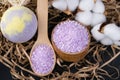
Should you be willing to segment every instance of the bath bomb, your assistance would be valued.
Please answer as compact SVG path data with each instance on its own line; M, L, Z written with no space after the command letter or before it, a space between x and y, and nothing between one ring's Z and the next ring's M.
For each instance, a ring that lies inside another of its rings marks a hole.
M31 67L35 73L39 75L40 76L45 76L51 73L54 68L55 64L55 58L56 60L55 55L55 54L53 50L49 45L45 44L40 44L40 45L36 47L33 51L30 56L31 66Z
M57 25L56 26L53 31L52 34L52 42L53 46L60 57L63 57L61 58L67 61L77 61L81 59L84 53L85 52L87 51L89 44L90 40L89 33L86 27L80 24L79 22L71 20L67 20L67 21L62 22Z
M18 43L22 43L27 41L31 39L35 34L37 30L37 19L34 13L29 9L25 7L21 6L14 6L10 8L7 10L6 10L1 19L0 28L1 28L1 32L2 32L4 37L13 42Z

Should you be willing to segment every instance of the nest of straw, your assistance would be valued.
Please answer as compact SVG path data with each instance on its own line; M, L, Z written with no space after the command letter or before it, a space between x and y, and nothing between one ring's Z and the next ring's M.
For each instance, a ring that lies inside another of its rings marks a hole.
M92 37L92 40L90 44L89 54L82 60L76 63L71 63L65 62L58 57L57 56L57 61L56 66L54 70L50 75L43 77L36 76L32 70L31 70L29 62L26 55L27 54L29 55L31 49L36 39L37 33L34 37L34 38L29 41L25 43L20 44L16 43L13 43L4 38L0 30L0 62L4 64L5 66L9 68L13 79L26 80L34 80L38 79L43 80L88 80L105 80L107 76L110 80L120 79L119 78L119 71L120 71L118 66L119 66L120 62L115 63L116 61L116 59L120 58L120 47L116 46L117 45L105 46L103 45L98 42L96 42ZM106 8L106 12L105 13L107 17L107 21L110 23L114 22L115 23L119 26L120 26L120 1L118 0L103 0L104 3ZM49 38L50 38L51 33L54 26L60 22L69 18L70 19L74 19L74 15L67 15L62 12L51 7L50 4L49 5L49 26L48 24ZM8 0L0 0L0 19L4 12L11 6L7 1ZM31 0L31 2L27 5L25 5L35 12L36 6L36 0ZM51 0L48 2L51 3ZM115 65L116 63L117 65L117 66Z

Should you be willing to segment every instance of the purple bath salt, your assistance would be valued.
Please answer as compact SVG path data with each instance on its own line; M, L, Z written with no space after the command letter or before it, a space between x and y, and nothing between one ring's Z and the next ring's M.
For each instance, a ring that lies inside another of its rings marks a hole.
M73 54L79 52L80 52L86 49L89 44L89 33L87 29L88 28L86 28L78 22L70 20L69 20L62 22L56 26L54 30L53 29L52 39L56 47L62 51L68 53Z
M30 57L31 62L31 66L34 72L35 72L42 75L47 74L51 71L52 71L53 68L55 63L54 53L53 49L49 46L45 44L42 44L37 47L36 48L31 55L31 59Z

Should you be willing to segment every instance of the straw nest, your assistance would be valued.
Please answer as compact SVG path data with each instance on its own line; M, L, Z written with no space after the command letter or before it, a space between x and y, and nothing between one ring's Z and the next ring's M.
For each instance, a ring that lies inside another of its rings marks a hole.
M29 55L31 49L36 39L37 33L34 37L34 38L27 42L26 43L18 44L10 42L6 39L5 39L0 30L0 62L10 69L10 73L11 73L13 79L28 80L34 80L38 79L43 80L81 80L81 79L86 80L86 79L91 80L105 80L106 78L107 77L112 80L118 79L120 75L119 74L119 67L116 67L116 65L120 66L120 62L116 62L117 59L120 58L120 47L116 46L117 45L105 46L97 42L92 38L92 40L90 44L89 54L82 60L76 63L69 63L62 60L58 57L57 58L57 62L56 66L54 70L50 75L43 77L39 77L31 70L29 60L28 62L27 54ZM107 17L107 21L110 23L113 22L120 26L120 1L118 0L103 0L104 3L106 8L106 12L105 13ZM71 15L67 15L58 10L54 9L50 4L52 0L49 0L49 26L48 24L49 37L51 37L51 34L52 30L56 24L69 18L70 19L74 19L74 14ZM0 19L4 12L11 6L7 1L8 0L0 0ZM36 0L31 0L30 4L25 5L35 12L36 6Z

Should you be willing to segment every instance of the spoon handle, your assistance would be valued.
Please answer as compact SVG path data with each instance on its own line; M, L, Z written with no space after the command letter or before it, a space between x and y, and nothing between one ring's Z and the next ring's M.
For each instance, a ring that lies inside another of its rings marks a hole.
M48 0L37 0L37 9L38 23L38 38L45 38L46 37L47 39L48 35L47 37L48 33L47 31L48 27Z

